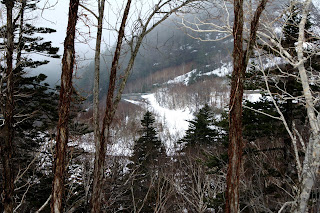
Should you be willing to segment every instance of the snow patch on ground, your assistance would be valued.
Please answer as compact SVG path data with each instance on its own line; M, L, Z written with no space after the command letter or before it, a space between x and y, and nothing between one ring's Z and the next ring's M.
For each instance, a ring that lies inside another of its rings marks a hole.
M107 152L109 155L118 156L131 156L132 154L133 140L127 140L124 138L118 138L118 140L114 142L110 147L110 144L107 148Z
M220 67L212 71L202 74L200 75L202 76L217 75L215 76L223 77L230 73L231 72L233 67L231 62L223 64L221 67Z
M187 107L183 109L170 109L160 105L156 98L155 93L147 94L140 96L146 101L136 101L128 99L125 99L125 101L138 105L152 112L155 116L156 123L158 123L163 128L162 131L157 131L159 132L159 136L161 140L165 145L168 155L173 154L176 150L177 141L183 137L184 137L185 133L189 126L188 120L192 120L194 117L192 112L192 107ZM117 149L123 153L130 155L131 152L128 140L127 142L119 143L112 148L117 154ZM127 147L121 147L121 144L127 144Z
M224 64L220 67L216 69L209 72L197 74L196 76L198 77L205 76L215 75L219 77L223 77L232 72L232 67L233 67L231 62L227 63L222 63ZM188 85L191 78L197 71L197 69L195 69L185 74L178 76L173 79L168 81L167 84L174 84L183 83L184 85ZM210 65L206 65L206 67L210 67Z
M93 133L89 133L75 138L70 138L70 143L69 141L68 146L76 146L81 149L88 153L94 153L95 151L94 138Z
M178 76L173 79L174 80L170 80L166 83L169 84L174 84L183 83L184 85L188 85L189 81L191 77L197 70L195 69L183 75Z
M250 94L246 93L244 95L244 99L249 101L252 102L258 102L259 100L262 96L259 92L255 93L248 93Z
M320 1L318 0L312 0L312 1L314 5L317 9L319 12L320 10Z

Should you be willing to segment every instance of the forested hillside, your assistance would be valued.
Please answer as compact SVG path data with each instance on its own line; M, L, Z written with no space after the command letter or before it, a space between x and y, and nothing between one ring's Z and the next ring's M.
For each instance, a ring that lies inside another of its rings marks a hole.
M267 212L310 213L320 212L320 98L320 11L320 2L316 0L292 1L261 0L257 1L139 0L111 1L49 0L44 3L37 0L3 0L0 4L0 102L0 175L0 212L9 213L49 212L56 213L90 212L167 213ZM40 25L36 20L44 18L45 11L54 9L56 14L46 21L54 22L63 16L56 6L62 2L70 9L64 18L64 43L55 48L47 35L59 31ZM61 58L61 67L52 68L60 74L60 85L54 88L45 83L46 73L32 76L34 69L52 62L51 58ZM94 51L94 59L84 67L76 44L81 41ZM103 44L110 34L115 35L115 43L105 48ZM58 56L59 48L63 49L63 54ZM89 40L96 42L94 48Z
M169 20L167 20L146 36L143 41L143 46L139 51L128 81L127 92L144 92L149 91L153 88L155 84L161 84L180 75L185 74L197 68L197 72L193 77L195 82L197 73L204 73L211 71L220 67L227 63L231 62L230 54L232 50L232 40L226 40L222 42L202 42L191 37L185 29L184 31L181 21L178 17L174 17ZM90 93L93 87L93 76L94 64L93 62L87 67L83 68L80 79L76 83L78 87L88 93ZM104 59L101 62L101 93L105 94L108 84L108 79L106 70L110 69L112 60L111 53L115 50L105 50L101 57ZM221 33L210 32L200 35L204 38L213 40L217 38L221 37ZM124 45L124 56L119 60L128 61L130 56L128 53L129 46Z

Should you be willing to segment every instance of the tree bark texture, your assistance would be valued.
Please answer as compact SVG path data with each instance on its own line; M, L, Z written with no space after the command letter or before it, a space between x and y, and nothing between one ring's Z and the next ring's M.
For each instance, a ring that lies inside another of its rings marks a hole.
M101 209L102 192L104 180L104 168L106 149L106 145L109 141L110 135L110 126L112 122L113 118L113 113L114 108L113 99L114 94L117 75L117 71L120 55L121 48L125 30L126 22L130 10L131 0L128 0L124 12L119 32L118 37L117 44L112 63L110 75L110 79L106 103L106 109L103 121L100 140L96 145L96 148L94 164L93 185L93 189L91 201L92 208L91 209L91 213L100 213Z
M243 147L242 132L242 111L243 89L243 84L245 77L245 73L250 56L252 55L253 47L256 41L256 32L257 34L259 20L268 0L261 0L251 21L249 42L245 51L243 49L243 28L244 24L243 5L243 0L234 0L234 16L235 14L233 30L234 43L233 56L233 69L231 81L231 87L229 107L229 146L228 151L229 161L227 173L226 205L225 212L228 213L236 213L240 211L239 196L239 183L241 164Z
M3 168L3 188L2 201L4 208L4 213L12 213L13 211L14 200L13 199L14 188L13 165L12 158L13 150L14 124L14 82L13 59L14 42L13 37L14 37L13 22L13 16L12 12L14 5L14 1L10 0L6 0L5 3L7 14L7 26L6 45L6 64L7 66L5 72L6 92L4 112L4 124L1 130L1 153Z
M56 145L55 156L54 169L53 167L54 177L52 187L51 213L58 213L62 212L63 206L64 184L66 151L68 140L68 124L70 108L71 96L73 91L72 82L72 78L75 56L74 43L77 18L77 14L79 5L79 0L70 0L68 24L66 37L64 43L64 53L62 61L61 87L60 91L59 106L59 119L57 127Z
M243 0L234 0L234 11L235 17L233 29L234 44L233 55L233 69L231 81L231 89L229 107L229 146L228 151L229 161L227 173L226 207L225 212L228 213L235 213L239 212L239 182L241 162L243 145L242 136L242 109L243 87L244 74L243 63L244 54L243 47Z
M94 133L94 142L97 149L97 144L100 139L99 118L99 91L100 71L100 57L101 47L102 33L103 21L105 4L105 0L99 0L98 2L99 14L98 19L97 36L96 40L95 59L94 83L93 96L93 113Z
M311 129L311 134L305 155L301 176L302 180L300 184L299 190L296 202L291 211L295 213L302 213L307 212L308 204L309 199L312 188L314 186L316 179L319 174L320 156L320 135L319 116L320 115L316 116L315 105L314 107L313 97L309 83L307 72L305 65L306 60L304 54L303 44L305 41L305 27L308 13L310 8L311 0L305 0L303 7L302 17L299 26L299 35L298 42L296 50L297 50L298 61L297 68L298 68L303 88L303 93L305 100L305 105Z

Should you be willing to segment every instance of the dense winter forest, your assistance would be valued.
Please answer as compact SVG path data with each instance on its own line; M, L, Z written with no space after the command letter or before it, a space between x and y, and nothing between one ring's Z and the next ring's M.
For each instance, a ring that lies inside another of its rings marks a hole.
M203 213L207 212L246 213L275 212L320 213L320 19L320 0L133 0L114 1L95 0L0 0L0 152L0 212L9 213L50 212L54 213L91 212L127 212L140 213L159 212ZM59 18L65 20L64 42L54 40L62 26L51 27ZM70 8L63 19L59 12L60 7ZM92 51L92 58L82 56L80 51ZM57 11L51 18L44 18L49 11ZM53 65L57 60L61 66Z

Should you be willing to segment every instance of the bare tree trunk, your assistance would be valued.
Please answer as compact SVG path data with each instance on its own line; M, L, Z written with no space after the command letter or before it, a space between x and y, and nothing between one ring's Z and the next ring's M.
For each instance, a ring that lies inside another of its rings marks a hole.
M258 27L259 19L265 7L268 0L261 0L259 5L256 10L250 26L250 36L246 51L243 50L243 28L244 24L243 11L243 0L234 0L234 12L235 16L233 30L234 43L233 58L233 69L231 83L231 87L229 107L229 150L228 148L229 161L227 175L226 205L225 213L235 213L240 212L239 195L239 181L243 147L242 132L242 111L243 89L243 84L245 77L245 73L249 59L252 53L253 46L256 40L256 34Z
M141 30L136 37L134 35L129 43L131 51L131 56L119 84L116 93L116 86L117 70L121 47L122 42L124 35L125 19L126 21L130 8L131 0L128 0L124 13L118 36L117 46L115 52L111 68L109 88L108 89L106 109L104 117L100 140L95 153L93 189L91 201L92 207L91 212L99 212L100 210L104 170L104 166L106 147L105 147L110 141L110 127L127 81L129 76L139 49L141 45L143 38L157 26L182 7L196 0L189 0L183 1L179 4L168 8L170 8L168 12L163 12L162 10L166 11L165 7L170 4L171 0L165 1L159 1L158 5L152 9L150 15L145 18L145 23L143 23L141 18ZM159 14L164 14L164 16L159 20L152 24L149 22L154 21L153 17Z
M302 213L307 211L308 203L311 191L315 183L316 179L318 175L320 162L320 137L319 114L317 118L315 111L315 108L307 74L305 67L305 58L303 48L303 42L305 42L305 27L310 6L312 0L306 0L303 7L302 18L299 24L299 35L297 47L298 62L297 66L301 78L301 82L303 87L303 93L305 98L307 113L311 128L311 134L305 155L302 172L301 176L302 178L300 185L299 193L296 200L296 205L293 205L292 212L298 213Z
M231 88L229 108L229 147L228 152L229 158L229 162L227 174L226 208L226 213L234 213L239 212L239 181L242 152L243 143L242 138L242 109L243 87L244 74L243 63L243 57L244 53L243 48L243 0L234 0L234 11L235 17L233 29L234 42L233 57L233 69L231 83Z
M10 0L6 0L5 4L7 12L7 21L6 56L6 61L7 67L5 72L6 80L6 85L7 89L5 98L4 125L1 130L1 153L2 157L3 169L4 188L2 196L2 202L4 206L4 213L12 213L14 200L13 199L14 186L13 167L12 159L13 149L13 143L14 131L13 129L14 121L13 117L14 113L14 84L13 61L13 53L14 45L13 36L14 38L13 30L13 16L12 12L14 5L14 1Z
M59 119L57 127L56 148L55 153L56 151L53 173L54 171L54 178L52 187L51 213L58 213L62 212L63 205L64 183L65 167L66 149L68 141L68 124L70 107L71 97L73 91L72 82L72 78L74 63L75 53L74 46L75 32L75 28L77 20L77 15L79 4L79 0L70 0L68 24L66 37L64 43L64 53L62 61L61 87L60 91L59 110Z
M103 124L101 134L100 143L96 144L95 160L94 165L93 188L91 203L92 205L91 213L99 213L101 208L102 191L104 176L104 167L106 147L106 142L108 143L110 136L110 126L112 122L113 118L112 113L114 109L113 100L113 96L114 96L118 65L122 43L124 36L125 27L129 12L131 3L131 0L128 0L124 12L118 36L117 44L113 60L111 69L109 86L108 91L106 103L106 109L103 121Z
M96 39L95 60L94 86L93 93L93 113L94 133L94 143L96 147L96 150L98 147L98 142L100 141L99 116L99 94L100 64L101 41L102 37L102 33L103 21L105 4L105 0L99 0L98 3L99 14L98 19L97 37Z

